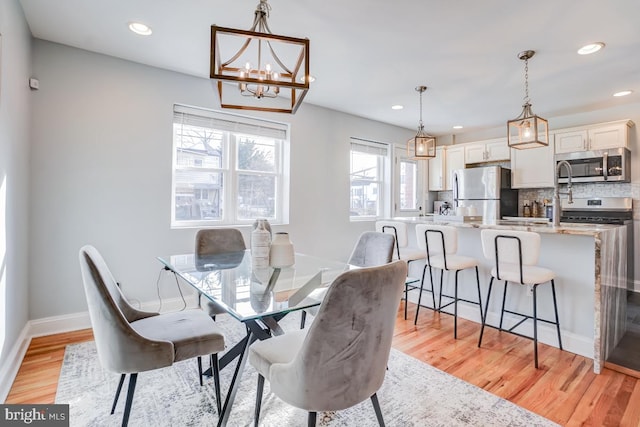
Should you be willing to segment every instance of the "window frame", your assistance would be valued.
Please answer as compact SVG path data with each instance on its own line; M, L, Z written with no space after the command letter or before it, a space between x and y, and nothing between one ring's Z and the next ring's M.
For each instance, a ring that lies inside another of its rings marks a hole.
M372 221L389 217L391 211L392 197L392 193L391 189L393 177L391 172L392 168L392 160L393 144L389 143L369 140L355 137L350 137L349 158L349 219L351 222ZM377 197L379 201L376 215L352 215L353 198L352 187L352 154L354 150L354 146L359 146L364 148L355 151L366 152L366 147L372 148L372 155L376 151L383 150L387 153L381 155L378 161L382 160L383 165L378 165L378 170L379 178L374 182L378 183Z
M240 175L275 176L275 184L274 217L268 217L271 224L287 224L289 220L290 168L290 124L262 119L231 113L212 110L178 104L174 104L174 111L172 123L172 149L170 213L170 225L172 229L251 225L257 218L240 219L239 193ZM177 187L176 176L181 171L221 173L220 206L222 216L218 219L176 219L176 191ZM210 122L212 126L199 126L222 132L220 167L185 167L177 165L179 138L177 129L180 124L176 120L180 115ZM274 163L275 171L259 171L239 169L238 149L243 137L274 140L276 145ZM216 123L221 123L221 128L214 127Z

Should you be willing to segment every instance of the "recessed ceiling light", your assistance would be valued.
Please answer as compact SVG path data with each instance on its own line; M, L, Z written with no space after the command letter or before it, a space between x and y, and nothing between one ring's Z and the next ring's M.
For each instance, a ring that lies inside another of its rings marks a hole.
M595 43L591 43L581 47L577 52L581 55L585 55L592 54L599 51L600 50L605 46L605 44L601 42L597 42Z
M630 90L622 90L624 91L620 91L613 94L614 97L621 97L626 96L632 93L634 91Z
M150 27L145 24L138 22L130 22L128 26L131 31L137 34L146 36L152 34L152 31Z
M463 129L463 126L461 125L457 125L453 126L453 129Z
M404 108L403 105L393 105L392 104L391 109L396 110L402 110Z

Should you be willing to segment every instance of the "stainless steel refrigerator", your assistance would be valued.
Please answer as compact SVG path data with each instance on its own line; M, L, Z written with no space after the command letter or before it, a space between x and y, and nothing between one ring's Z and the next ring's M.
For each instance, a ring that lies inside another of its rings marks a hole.
M477 215L481 215L484 222L498 220L505 216L518 216L518 191L511 188L511 170L498 166L483 167L454 170L453 175L453 193L454 207L462 206L466 207L473 206Z

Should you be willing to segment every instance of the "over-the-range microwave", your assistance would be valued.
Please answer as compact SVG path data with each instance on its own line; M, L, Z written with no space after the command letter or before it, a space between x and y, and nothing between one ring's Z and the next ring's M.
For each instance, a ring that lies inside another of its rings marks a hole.
M630 158L630 151L625 148L617 148L613 149L555 154L556 165L560 160L565 160L571 165L572 173L572 182L630 182L631 177ZM558 173L558 182L563 183L568 183L568 177L567 168L562 167Z

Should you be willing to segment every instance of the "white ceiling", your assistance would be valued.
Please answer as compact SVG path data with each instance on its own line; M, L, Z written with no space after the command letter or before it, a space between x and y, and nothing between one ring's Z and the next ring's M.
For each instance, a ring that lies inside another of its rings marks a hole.
M524 63L517 58L518 51L531 49L538 53L529 62L530 94L534 112L546 118L599 109L618 104L640 102L640 0L482 0L398 0L385 2L374 0L269 0L272 8L269 25L274 34L310 38L311 74L316 77L305 102L408 128L416 128L419 116L419 97L414 87L426 84L429 88L424 95L424 121L427 132L438 135L477 130L504 125L520 113L524 90ZM20 0L34 37L204 78L209 77L210 25L249 29L258 0ZM134 20L146 23L153 28L153 36L143 38L128 31L127 23ZM580 56L575 51L584 44L597 41L606 43L605 49L594 55ZM613 98L612 93L631 88L635 93L623 98ZM404 110L390 110L392 104L404 104ZM464 125L463 131L453 131L453 125Z

